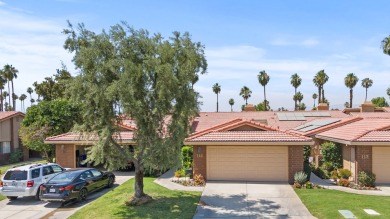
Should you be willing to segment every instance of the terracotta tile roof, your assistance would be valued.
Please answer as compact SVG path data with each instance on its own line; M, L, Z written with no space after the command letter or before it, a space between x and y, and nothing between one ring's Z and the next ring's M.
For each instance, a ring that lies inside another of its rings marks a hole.
M220 131L216 132L213 132L205 134L189 140L186 142L311 142L312 139L299 136L295 136L281 131Z
M390 142L390 130L385 130L387 131L373 131L369 132L366 134L357 139L356 140L356 141L361 142Z
M80 143L89 143L95 141L99 140L98 139L97 135L80 135L80 133L70 132L59 135L49 137L45 139L45 143L51 144L61 142L65 143L69 142ZM114 139L120 140L122 141L129 142L133 141L134 133L135 132L127 131L122 131L115 134L113 135Z
M0 121L2 121L19 115L21 116L24 116L25 114L21 112L13 111L3 111L5 112L0 112Z
M379 130L386 130L390 129L390 118L376 118L366 117L361 120L351 123L345 125L340 127L334 128L330 130L317 134L316 137L322 139L326 138L337 139L347 141L355 141L368 133L372 131Z
M356 113L351 113L352 116L354 116L366 118L390 118L390 113L388 112L360 112Z

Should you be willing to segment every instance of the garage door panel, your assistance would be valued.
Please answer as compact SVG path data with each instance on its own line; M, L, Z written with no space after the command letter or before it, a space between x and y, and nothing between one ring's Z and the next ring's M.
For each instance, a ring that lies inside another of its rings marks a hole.
M288 181L288 151L287 146L207 146L207 178L210 180L234 180L257 181Z
M373 173L377 174L376 175L376 182L379 183L390 183L390 169L389 171L390 163L390 147L373 147L372 150Z

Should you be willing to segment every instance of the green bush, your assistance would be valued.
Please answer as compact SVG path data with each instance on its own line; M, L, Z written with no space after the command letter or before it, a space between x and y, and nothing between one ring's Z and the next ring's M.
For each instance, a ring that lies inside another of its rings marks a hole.
M330 177L331 179L336 180L339 178L338 170L336 169L330 172Z
M187 169L191 167L193 162L193 147L189 146L183 146L181 150L182 154L182 167L185 169Z
M303 185L307 180L307 174L305 172L301 171L300 172L296 172L294 175L294 178L295 182L300 183L298 184Z
M338 175L340 178L347 179L352 175L351 171L347 169L339 169L338 171Z
M336 144L332 142L326 142L321 145L321 148L322 160L327 166L326 170L330 172L331 171L338 168L342 167L342 147L338 144Z
M375 187L376 175L374 173L362 171L358 173L358 182L360 186L371 187Z
M181 177L185 177L185 170L184 169L180 169L175 172L175 177L180 178Z
M342 178L336 183L340 186L347 187L349 187L350 183L351 182L347 179Z
M20 162L22 160L23 156L24 156L22 151L20 150L17 150L13 151L10 155L9 162L12 163Z
M304 171L307 175L307 179L309 182L311 174L312 170L310 164L308 162L304 162Z
M309 181L307 181L304 185L306 189L313 189L313 184Z
M311 154L311 146L304 146L304 160L305 162L309 162L309 158Z
M328 176L328 171L318 167L316 168L317 167L312 167L312 172L317 176L322 179L326 179L330 178Z

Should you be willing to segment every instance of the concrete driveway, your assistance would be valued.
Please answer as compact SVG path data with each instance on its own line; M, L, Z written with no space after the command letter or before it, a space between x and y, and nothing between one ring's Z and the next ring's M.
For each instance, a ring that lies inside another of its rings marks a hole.
M292 218L314 218L303 204L290 185L286 183L275 183L233 182L215 182L208 182L202 194L201 199L194 216L195 219L202 218L273 218L277 219Z
M113 188L107 188L91 194L87 196L86 201L80 202L72 202L65 205L61 207L61 203L52 203L41 201L37 201L32 197L21 197L14 201L10 201L7 199L0 202L0 219L35 219L39 218L50 219L63 219L67 218L78 210L87 205L96 199L115 188L126 181L134 177L134 172L113 172L116 176L116 181Z

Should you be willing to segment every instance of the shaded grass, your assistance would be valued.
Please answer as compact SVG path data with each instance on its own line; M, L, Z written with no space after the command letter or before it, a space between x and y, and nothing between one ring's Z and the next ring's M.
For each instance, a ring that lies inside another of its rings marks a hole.
M93 202L78 211L70 217L71 219L106 218L184 218L192 218L194 214L202 192L193 192L175 191L167 189L153 182L156 178L144 178L144 189L145 193L153 197L153 201L147 204L140 206L126 206L125 203L134 194L134 178L128 181L112 190Z
M38 163L46 163L47 161L43 159L43 160L32 161L28 161L22 162L6 165L0 166L0 182L2 178L2 174L6 174L4 173L9 169L13 168L15 166L31 164ZM0 195L0 201L5 199L7 197Z
M337 210L349 210L358 218L390 218L390 197L378 196L353 194L334 190L321 189L295 189L296 192L302 201L308 209L313 215L319 219L329 219L345 218ZM363 211L363 209L372 209L376 211L382 215L379 216L370 216Z

